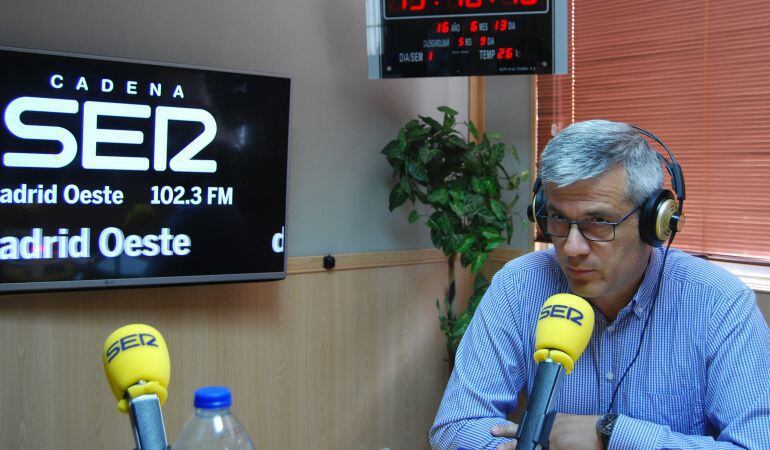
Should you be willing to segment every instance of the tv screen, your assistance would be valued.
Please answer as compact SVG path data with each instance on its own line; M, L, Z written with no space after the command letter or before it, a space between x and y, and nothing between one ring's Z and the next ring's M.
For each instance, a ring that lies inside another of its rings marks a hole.
M56 53L0 48L0 112L0 292L278 279L286 277L284 245L289 127L290 81L288 77Z

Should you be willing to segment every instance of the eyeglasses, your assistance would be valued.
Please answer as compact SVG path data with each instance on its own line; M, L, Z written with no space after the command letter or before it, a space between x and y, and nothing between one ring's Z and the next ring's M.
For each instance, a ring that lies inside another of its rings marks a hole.
M573 224L577 225L578 229L583 237L588 240L596 242L607 242L615 239L615 228L626 220L634 213L640 209L641 205L628 213L622 218L616 222L594 221L574 221L559 217L538 214L537 217L546 222L546 234L552 237L567 237Z

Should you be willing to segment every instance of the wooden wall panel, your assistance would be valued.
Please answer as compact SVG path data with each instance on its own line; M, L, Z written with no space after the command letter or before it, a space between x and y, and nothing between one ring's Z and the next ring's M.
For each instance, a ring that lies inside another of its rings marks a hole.
M443 261L409 265L290 275L285 281L272 282L0 296L0 449L131 449L133 444L128 417L118 412L102 372L100 353L105 337L122 324L141 322L156 326L167 340L172 360L170 395L164 409L169 437L173 442L192 409L192 395L196 386L225 383L234 389L235 412L248 429L259 449L428 449L427 434L447 379L443 339L438 330L434 300L441 296L447 273Z

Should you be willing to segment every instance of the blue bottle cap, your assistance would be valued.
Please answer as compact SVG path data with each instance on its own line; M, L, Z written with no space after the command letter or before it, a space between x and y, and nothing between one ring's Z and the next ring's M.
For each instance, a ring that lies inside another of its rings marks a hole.
M195 391L194 401L194 405L196 408L209 409L217 409L230 407L232 402L231 392L228 387L220 386L209 386L200 388Z

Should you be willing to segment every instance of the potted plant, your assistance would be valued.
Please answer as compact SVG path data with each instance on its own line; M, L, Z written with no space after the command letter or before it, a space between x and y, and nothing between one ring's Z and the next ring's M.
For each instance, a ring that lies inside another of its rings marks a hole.
M450 373L453 367L457 347L489 283L480 272L491 251L510 240L514 231L513 208L518 199L518 186L529 176L526 171L509 173L503 165L506 148L495 133L479 133L471 121L458 123L456 119L458 112L444 105L437 109L444 115L441 122L429 117L420 116L410 121L399 130L396 138L388 143L382 151L393 168L396 183L390 193L389 206L391 211L409 202L413 208L408 218L411 224L423 217L415 208L418 203L425 205L430 212L424 215L430 231L432 243L446 255L449 273L449 279L443 306L436 300L441 332L445 336ZM459 313L455 309L455 264L458 259L462 267L468 267L475 276L474 286L466 308ZM502 199L505 190L514 191L513 198L509 203ZM469 134L467 139L457 128L465 124ZM515 147L508 150L518 164L519 160Z

